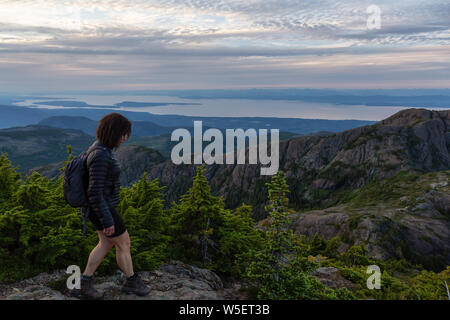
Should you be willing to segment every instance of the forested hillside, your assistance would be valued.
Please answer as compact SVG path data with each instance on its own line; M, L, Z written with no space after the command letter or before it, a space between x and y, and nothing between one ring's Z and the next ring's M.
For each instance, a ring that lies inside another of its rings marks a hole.
M149 181L146 175L130 187L122 188L119 210L125 221L131 236L134 263L137 271L152 270L173 259L212 270L225 279L240 279L246 284L241 290L246 291L250 298L283 299L446 299L445 283L450 283L450 267L444 268L438 272L426 270L423 265L410 263L404 259L379 259L368 256L365 242L341 248L342 238L336 237L326 240L318 234L309 239L288 227L293 213L288 200L289 187L283 172L279 172L268 184L267 205L265 209L269 219L258 226L252 216L252 207L243 203L233 210L227 209L222 199L212 195L203 168L199 167L189 190L167 209L163 207L164 188L157 179ZM90 250L97 243L97 237L91 226L86 239L81 236L81 218L78 210L67 206L62 194L62 178L52 181L37 173L22 181L5 154L0 157L0 281L4 283L20 280L45 271L64 269L69 265L84 265ZM380 290L369 290L366 285L366 270L369 265L378 265L382 271L382 286ZM98 272L104 275L115 273L116 267L114 254L110 251ZM336 282L336 272L342 280ZM329 280L330 272L335 280Z

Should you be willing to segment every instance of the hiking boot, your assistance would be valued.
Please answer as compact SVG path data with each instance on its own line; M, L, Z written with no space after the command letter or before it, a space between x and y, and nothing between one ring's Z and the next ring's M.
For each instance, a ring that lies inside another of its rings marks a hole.
M135 294L139 296L144 296L148 294L152 290L148 286L144 284L140 276L135 273L134 275L128 278L125 282L125 283L121 289L122 292Z
M81 281L81 286L80 295L81 299L96 300L102 299L104 294L100 292L94 288L94 279L93 277L87 278L89 277L82 276Z

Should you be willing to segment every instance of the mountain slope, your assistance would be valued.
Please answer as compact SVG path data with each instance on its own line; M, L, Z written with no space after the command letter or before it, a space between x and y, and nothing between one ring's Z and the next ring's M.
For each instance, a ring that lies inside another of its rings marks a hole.
M59 116L68 117L66 116L85 117L95 120L100 120L103 116L112 112L119 112L132 121L140 121L151 122L160 126L174 128L193 127L193 121L202 121L204 127L209 127L222 129L231 128L254 128L259 129L276 128L280 128L284 131L300 134L308 134L323 131L337 132L348 129L360 126L374 123L373 121L355 120L336 120L314 119L288 118L250 117L207 117L171 115L161 115L144 112L127 111L101 108L97 109L75 108L51 109L22 107L16 106L6 106L0 105L0 113L3 115L0 119L0 128L16 126L22 126L34 124L49 117Z
M144 146L130 145L123 145L115 151L116 156L121 166L121 173L120 180L122 186L128 186L140 179L145 171L152 167L165 161L165 158L156 150ZM63 160L45 165L33 167L25 172L25 175L29 175L34 171L38 172L50 179L57 178L63 173L60 170L63 164ZM67 154L63 159L67 159Z
M4 152L8 153L8 157L12 162L14 166L19 166L19 171L23 171L29 168L67 159L67 145L71 145L73 154L78 154L87 148L95 139L91 136L84 133L82 131L69 129L60 129L46 126L32 125L30 126L9 128L0 130L0 153Z

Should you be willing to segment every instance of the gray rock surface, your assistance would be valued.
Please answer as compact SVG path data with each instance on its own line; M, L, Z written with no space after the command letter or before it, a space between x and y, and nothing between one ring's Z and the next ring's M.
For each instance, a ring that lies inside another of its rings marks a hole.
M351 289L350 290L355 288L355 285L351 282L343 277L337 268L331 267L320 267L314 271L311 275L315 277L323 284L328 287L332 289L345 288Z
M97 290L104 292L106 300L216 300L241 299L245 297L239 290L242 284L234 283L225 287L220 278L212 271L191 266L178 261L173 261L163 265L158 270L151 272L139 272L142 279L152 290L147 296L141 297L131 294L125 294L121 293L120 289L124 279L122 275L118 274L106 277L97 277L95 286ZM0 300L66 300L77 299L76 296L71 295L68 289L65 289L61 292L51 288L53 282L57 280L64 282L65 275L64 271L56 271L50 274L43 273L33 278L16 283L7 285L0 285Z

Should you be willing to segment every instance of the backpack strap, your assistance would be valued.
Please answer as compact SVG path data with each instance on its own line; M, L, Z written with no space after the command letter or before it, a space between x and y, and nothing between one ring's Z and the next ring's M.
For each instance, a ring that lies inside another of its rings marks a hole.
M90 154L91 153L97 149L102 149L106 151L107 151L107 148L103 146L97 145L92 148L89 148L86 153L86 162L87 160L87 159Z
M92 148L89 148L86 153L85 162L87 170L88 168L87 161L90 154L91 153L97 149L102 149L106 151L107 151L107 148L102 146L97 145Z

